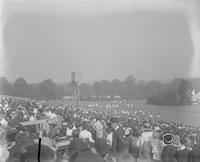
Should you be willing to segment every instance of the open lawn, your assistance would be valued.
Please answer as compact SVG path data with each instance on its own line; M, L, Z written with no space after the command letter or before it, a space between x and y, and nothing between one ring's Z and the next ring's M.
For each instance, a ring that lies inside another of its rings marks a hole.
M143 100L144 101L138 100L140 101L132 101L128 102L134 104L133 108L127 108L126 106L122 106L116 109L117 111L124 110L131 110L129 109L137 110L141 110L146 112L150 112L153 114L159 113L160 114L160 118L167 121L181 122L185 124L186 125L200 126L200 105L182 106L163 106L147 105L145 101ZM110 109L100 108L94 108L92 109L97 109L105 111L110 111ZM95 103L97 102L83 102L83 105L87 105L89 103ZM103 105L109 102L103 102L102 103L98 103Z

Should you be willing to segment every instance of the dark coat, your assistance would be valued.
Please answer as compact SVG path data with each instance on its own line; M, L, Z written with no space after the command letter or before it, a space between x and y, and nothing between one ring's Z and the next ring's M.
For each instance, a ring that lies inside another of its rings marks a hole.
M198 148L194 148L194 149L190 151L189 155L188 162L200 162L200 147Z
M191 152L187 149L182 149L184 150L178 150L175 155L175 157L177 160L177 162L188 162L189 156L189 152Z
M162 162L177 162L176 157L175 159L176 150L177 152L177 147L172 145L166 145L168 146L164 146L163 151L161 156Z
M127 144L127 143L123 135L124 135L124 133L123 128L118 128L117 130L113 131L113 138L112 147L111 149L113 154L117 154L120 153L124 151Z

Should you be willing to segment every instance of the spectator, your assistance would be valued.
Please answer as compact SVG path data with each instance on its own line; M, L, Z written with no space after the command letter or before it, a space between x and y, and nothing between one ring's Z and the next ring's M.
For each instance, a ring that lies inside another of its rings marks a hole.
M134 158L136 162L139 157L139 152L140 154L139 150L140 152L139 145L139 134L135 131L134 131L132 140L129 146L129 152Z
M163 143L160 139L160 134L158 132L154 131L153 134L153 140L152 138L151 143L153 158L154 162L160 162L161 160L161 155L163 148Z
M187 141L186 137L182 137L180 140L181 144L181 146L176 152L175 157L177 160L177 162L188 162L189 156L189 151L186 146L187 146L188 141Z
M109 153L109 145L108 145L106 140L102 138L98 138L95 142L95 144L94 145L96 150L98 154L102 156L104 158L106 155L107 154Z
M15 136L15 139L16 143L10 150L10 157L8 158L13 159L13 158L16 159L20 159L22 154L22 153L26 152L26 148L32 145L34 145L34 141L29 138L26 133L20 132Z
M71 136L72 136L73 129L74 131L76 129L73 124L74 123L69 123L67 127L66 134L66 135L70 137Z
M148 122L146 120L143 124L143 131L140 136L139 142L140 152L140 159L141 157L142 161L146 162L145 161L149 162L147 161L151 161L152 157L151 147L150 143L153 138L153 132L151 126L152 125Z
M5 127L9 126L8 125L8 121L5 119L5 115L0 114L0 126Z
M8 103L6 98L4 98L4 102L0 103L3 110L4 115L0 117L0 122L2 127L7 127L8 131L7 140L15 146L9 144L10 157L17 157L12 159L20 161L22 155L30 145L34 145L38 140L40 130L44 128L43 136L49 142L49 146L51 146L50 138L54 138L58 134L60 138L62 135L66 136L66 124L71 126L68 132L73 138L66 137L62 138L62 141L67 140L80 140L88 147L87 151L95 151L90 147L95 146L97 152L109 162L114 161L113 154L119 161L119 155L123 154L125 150L130 153L135 160L146 161L160 161L159 157L162 151L161 157L162 162L173 162L177 160L182 161L182 151L189 151L189 162L195 162L199 160L199 156L197 154L199 151L199 145L195 137L200 132L196 128L188 126L184 126L180 123L161 121L152 119L147 121L146 117L147 113L140 110L136 113L132 111L120 111L104 112L93 110L86 110L77 106L61 105L58 107L45 101L39 102L35 100L16 98L12 98ZM20 122L25 120L29 122L32 114L35 120L46 119L46 123L40 129L36 129L36 125L26 126L19 126ZM59 149L59 160L71 160L68 155L68 151L64 154L61 147L54 149ZM163 134L168 131L172 134L176 134L176 136L172 135L165 135L163 140L165 143L163 151L161 145L161 141L159 138L159 134ZM180 136L190 135L192 132L194 137L191 144L189 138L185 137L185 141L181 139L181 146L180 143ZM75 151L74 157L73 161L80 153L86 152L81 149L83 151ZM106 146L105 143L108 143L110 147L109 154ZM17 138L19 137L14 138L16 133L21 135L23 137ZM84 146L80 143L77 143L78 147ZM65 124L61 122L64 117ZM93 120L94 124L91 120L95 118L98 120ZM110 119L110 123L105 125ZM9 122L7 126L5 121ZM47 127L50 123L51 127ZM16 144L12 142L16 140ZM59 141L60 143L58 145L63 142ZM154 127L154 132L152 129ZM127 151L126 149L129 146Z
M131 156L132 155L127 152L124 152L120 154L118 159L117 162L136 162L135 159Z
M0 127L0 158L1 162L6 162L7 158L8 160L9 155L9 151L7 149L6 132L7 134L6 129Z
M102 138L103 136L103 126L101 122L100 123L101 119L98 115L96 118L96 122L94 124L94 129L96 132L96 138Z
M74 161L77 156L81 153L86 151L90 151L91 150L89 146L89 145L86 144L83 140L79 139L75 139L71 141L69 145L66 149L66 152L69 157L70 161Z
M196 139L196 147L195 147L190 151L188 159L188 162L199 162L200 160L200 136L197 136Z
M176 162L175 155L177 150L177 146L174 145L174 139L175 141L174 135L170 134L165 134L163 138L165 144L166 144L163 148L162 154L161 157L162 162Z
M38 149L39 149L37 144L30 146L27 148L26 147L26 152L22 154L20 161L21 162L38 162ZM47 146L41 145L40 156L40 162L56 162L56 157L55 153L51 148Z
M110 121L112 129L113 129L113 133L112 148L112 152L115 156L116 155L124 151L125 149L126 143L127 143L124 138L124 132L123 128L119 126L119 122L118 118L114 117L110 119Z
M110 148L112 147L113 134L112 129L110 126L106 126L108 127L105 127L104 132L104 137L106 140Z
M89 142L92 143L94 143L94 141L92 137L92 135L90 131L88 131L89 129L89 125L87 121L84 121L82 124L82 130L79 135L79 138Z

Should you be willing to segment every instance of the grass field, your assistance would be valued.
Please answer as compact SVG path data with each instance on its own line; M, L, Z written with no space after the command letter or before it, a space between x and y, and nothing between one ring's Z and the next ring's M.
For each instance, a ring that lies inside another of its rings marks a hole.
M120 111L123 110L141 110L146 112L150 112L153 114L159 113L160 114L160 118L167 121L181 122L185 124L185 125L200 126L200 105L182 106L163 106L147 105L145 101L143 100L132 101L128 103L132 103L134 105L133 108L128 108L124 106L120 107L114 110ZM108 110L104 108L94 108L92 109L96 109L104 111L109 111L110 109ZM95 102L83 102L83 105L90 103L97 103ZM98 104L106 104L109 102L102 102Z

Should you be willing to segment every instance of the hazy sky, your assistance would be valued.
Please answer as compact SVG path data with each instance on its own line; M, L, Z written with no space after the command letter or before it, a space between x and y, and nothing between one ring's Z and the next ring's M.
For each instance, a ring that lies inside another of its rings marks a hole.
M42 1L34 1L30 2L24 1L7 3L3 9L7 13L5 24L3 31L4 55L4 59L6 75L10 82L21 76L29 82L39 82L45 79L50 78L57 82L66 82L70 81L70 73L73 71L78 71L82 73L82 81L91 82L95 80L110 80L117 78L122 80L130 74L134 76L139 80L143 79L147 80L156 79L160 80L171 79L175 77L188 77L192 59L194 52L194 48L189 30L187 19L183 14L169 10L159 9L161 10L147 9L143 10L141 6L139 9L132 9L127 7L116 5L118 9L115 9L114 3L106 4L100 3L100 0L95 1L95 5L89 1L77 1L77 3L57 1L48 2L44 0Z

